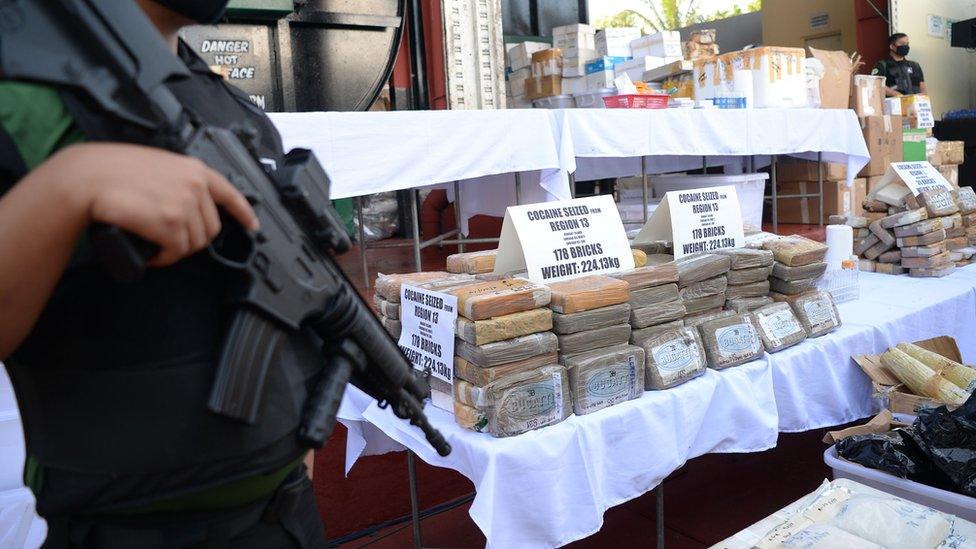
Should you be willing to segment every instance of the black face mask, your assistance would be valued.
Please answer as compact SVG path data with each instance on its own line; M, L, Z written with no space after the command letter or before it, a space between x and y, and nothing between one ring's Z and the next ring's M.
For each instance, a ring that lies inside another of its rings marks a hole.
M154 0L159 4L169 9L195 21L201 24L213 24L219 21L223 16L229 0Z
M903 57L908 55L910 49L909 45L902 45L896 47L895 52L898 55Z

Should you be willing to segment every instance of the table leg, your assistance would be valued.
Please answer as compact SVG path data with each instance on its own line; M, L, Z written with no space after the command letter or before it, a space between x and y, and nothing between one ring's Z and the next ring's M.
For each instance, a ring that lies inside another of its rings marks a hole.
M407 458L410 494L411 500L411 511L414 545L415 549L421 549L422 545L421 529L420 524L420 515L417 486L415 455L409 448L407 451Z
M454 205L456 221L456 226L459 232L459 239L458 250L461 254L465 252L464 236L461 232L461 222L462 218L461 205L461 191L459 181L455 180L454 183L454 190L455 198Z
M574 200L576 197L576 188L575 186L576 182L575 177L575 173L570 173L568 176L569 180L569 184L571 193L571 196Z
M363 210L362 197L357 196L355 199L355 205L357 213L358 223L358 235L360 250L360 255L364 281L364 286L369 288L370 284L368 269L367 252L367 244L365 234Z
M410 207L411 207L412 231L415 265L416 272L422 272L422 267L419 222L417 192L416 188L410 190L411 203Z
M771 158L771 179L772 201L771 215L772 219L772 226L774 234L778 234L778 209L777 186L777 156L773 155Z
M823 226L824 222L823 220L824 216L824 189L822 157L822 152L817 152L817 159L818 181L819 205L819 213L818 222L819 226Z
M656 498L656 522L657 544L658 549L665 549L665 543L664 510L664 503L663 482L655 488Z
M641 160L641 169L642 191L643 221L646 225L648 219L647 209L648 205L648 176L647 157L642 155Z
M521 172L515 172L515 181L516 201L516 205L521 205Z

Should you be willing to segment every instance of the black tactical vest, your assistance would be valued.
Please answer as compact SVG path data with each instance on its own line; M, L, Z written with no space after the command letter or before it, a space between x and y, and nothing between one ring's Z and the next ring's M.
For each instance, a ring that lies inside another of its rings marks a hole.
M243 478L275 471L296 460L305 449L296 436L304 402L322 362L317 338L308 333L295 333L279 352L270 369L256 425L247 425L208 412L207 401L230 309L223 301L229 275L203 252L165 269L150 269L142 280L129 284L116 283L98 266L83 240L31 334L7 363L22 414L28 452L43 468L43 485L36 498L41 515L125 509L190 493ZM177 97L205 122L225 128L246 120L260 132L259 154L280 163L283 153L278 134L264 113L216 75L182 42L179 54L191 69L191 77L167 84ZM84 98L63 89L61 98L88 140L150 144L154 137L121 125L98 110Z

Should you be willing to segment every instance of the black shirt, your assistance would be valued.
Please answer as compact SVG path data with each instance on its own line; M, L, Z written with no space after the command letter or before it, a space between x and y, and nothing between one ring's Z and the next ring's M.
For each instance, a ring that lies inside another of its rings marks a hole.
M905 95L917 94L921 92L920 85L924 80L923 70L918 63L905 59L898 61L891 59L886 59L878 62L872 74L886 77L886 86L895 90Z

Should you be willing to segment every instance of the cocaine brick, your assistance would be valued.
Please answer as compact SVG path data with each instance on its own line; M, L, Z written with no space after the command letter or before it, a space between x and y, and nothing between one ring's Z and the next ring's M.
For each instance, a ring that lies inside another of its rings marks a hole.
M823 291L817 291L803 296L790 304L798 320L806 331L808 337L814 338L822 336L833 331L841 325L840 315L830 294Z
M796 267L792 267L779 263L774 264L771 276L786 281L816 278L822 276L826 270L827 266L825 262L820 262Z
M557 334L568 334L627 323L630 317L631 309L630 304L620 304L571 314L552 313L553 332Z
M773 268L772 263L768 266L764 266L751 268L736 269L730 270L727 274L727 281L730 286L737 285L749 284L765 280L771 275Z
M965 186L953 191L954 198L960 212L965 215L976 212L976 191L971 187Z
M888 212L888 205L881 201L867 198L862 201L862 207L865 211L870 212Z
M976 226L976 212L973 212L962 215L961 217L964 227L969 227Z
M886 216L880 220L882 227L888 229L919 222L928 218L928 212L923 208L915 209Z
M882 254L877 258L877 262L885 264L891 264L900 263L901 259L901 251L897 249L895 250L889 251Z
M951 229L961 228L965 227L962 220L962 215L958 213L949 215L936 218L942 222L944 228L948 231Z
M639 329L633 329L631 335L630 343L634 345L640 345L645 341L655 336L675 329L684 327L684 322L681 320L674 321Z
M470 406L464 404L455 400L453 404L455 422L463 428L478 432L483 432L487 431L487 415L483 410Z
M740 285L728 286L725 295L725 300L731 300L743 298L759 297L768 295L770 288L770 281L766 279L753 283Z
M745 248L734 248L716 251L717 254L725 255L730 257L730 270L736 270L749 269L772 266L774 259L772 252L765 250Z
M806 332L795 315L789 303L776 303L753 312L753 315L761 338L767 351L774 353L806 340Z
M539 308L492 318L484 320L473 321L461 316L456 317L456 336L474 345L480 345L514 338L535 333L548 331L552 329L552 312L547 308Z
M945 240L931 245L923 246L909 246L900 248L902 258L917 257L930 257L947 251L947 246Z
M962 226L960 227L954 227L951 229L946 231L947 240L955 238L960 238L964 239L968 239L967 228L968 227Z
M681 299L685 301L695 299L711 296L724 293L728 285L726 276L723 275L708 279L680 288L679 293Z
M473 252L452 254L446 258L446 268L448 272L462 274L483 274L493 272L498 249Z
M680 289L702 281L726 274L730 270L731 260L727 255L703 253L682 257L675 262L678 270L678 283Z
M482 320L547 306L550 302L551 292L549 287L522 279L512 278L494 281L482 281L449 290L447 293L457 296L458 314L472 320Z
M726 301L726 309L733 311L738 314L743 314L751 312L770 304L774 302L772 298L767 296L751 298L739 298Z
M969 247L969 239L966 237L955 237L951 238L947 238L944 242L947 250L956 250Z
M640 308L631 310L629 320L630 325L634 328L643 328L672 321L683 318L687 313L685 305L683 301L680 300L676 301L659 303L649 307Z
M402 325L400 320L390 318L383 316L379 316L380 323L389 334L395 339L399 339L402 332Z
M943 277L953 273L955 270L954 264L946 267L934 269L926 269L922 268L918 269L909 269L909 276L925 278L934 278Z
M853 232L853 237L857 240L863 239L868 237L872 235L869 229L865 227L866 228L855 229Z
M895 236L893 232L881 226L881 221L875 221L869 225L869 230L883 243L889 246L895 246Z
M378 313L379 314L391 319L399 319L400 313L400 307L399 303L394 303L387 300L378 295L374 295L374 304Z
M764 248L773 252L776 261L789 266L800 266L818 262L823 262L827 249L826 245L798 235L792 235L764 243Z
M899 247L914 246L925 246L946 240L946 233L944 229L940 229L923 235L901 238L897 239L897 244Z
M764 352L764 347L761 339L756 329L751 315L734 315L704 323L699 328L707 360L708 366L714 369L719 370L739 365L756 359L762 356Z
M639 398L644 393L645 353L642 347L626 344L595 350L566 358L564 366L568 369L570 387L573 397L574 412L578 415L585 415L620 403Z
M554 364L558 361L558 354L554 351L534 356L524 359L488 367L478 366L457 355L454 359L454 373L455 379L461 379L480 387L483 387L495 381L504 377Z
M630 307L636 309L650 307L658 304L681 300L677 284L672 283L638 290L632 290L630 293Z
M470 280L474 278L469 275L453 275L450 273L439 271L426 272L393 274L388 275L382 274L378 274L375 282L375 293L384 299L391 302L400 303L400 289L402 284L416 285L437 280L451 279Z
M557 336L550 332L543 332L477 346L460 339L455 341L455 354L472 364L483 367L491 367L524 360L534 356L548 354L556 352L559 344Z
M877 263L874 272L881 274L896 275L900 275L905 273L908 271L898 263Z
M791 281L787 281L774 277L769 279L770 285L770 291L788 295L800 294L810 290L816 287L817 278L799 279Z
M734 312L718 309L689 316L684 319L684 326L689 327L697 327L709 321L730 316L733 316Z
M665 263L652 264L652 258L648 257L648 263L646 266L619 273L615 273L607 276L626 281L629 285L631 291L638 290L660 285L678 282L678 270L676 265L672 260Z
M855 242L853 250L856 255L863 255L866 251L879 243L881 239L872 234L859 241Z
M571 334L562 334L557 336L559 353L563 356L572 355L591 350L626 343L630 340L632 327L628 324L619 325L578 332Z
M876 272L876 262L872 260L866 259L860 259L858 264L859 268L858 270L864 272Z
M881 254L895 247L894 243L890 244L882 241L867 250L863 254L865 258L874 260L878 258Z
M928 219L907 225L897 227L893 230L896 238L904 238L910 236L917 236L930 233L945 228L941 218Z
M591 275L570 280L549 284L552 296L549 306L556 312L568 314L590 310L629 302L629 285L625 281L602 275Z
M665 332L645 341L641 345L645 352L646 367L645 374L645 389L650 390L660 390L667 389L688 381L705 373L707 366L707 362L697 329L685 327Z
M925 207L927 212L930 217L937 217L950 215L958 213L959 209L950 191L943 189L925 190L917 196L919 203Z
M487 387L487 398L490 404L485 409L488 420L488 432L494 437L505 437L518 435L528 431L559 423L571 415L573 411L571 391L569 385L568 374L564 367L555 365L501 379Z
M934 256L928 257L902 258L901 266L910 269L934 269L944 267L951 263L948 253L948 251Z
M878 220L888 217L888 213L886 209L885 211L880 211L876 212L872 211L868 211L864 212L863 217L868 220L869 223Z
M721 308L724 304L726 299L724 292L723 293L714 295L682 301L686 309L686 314L690 315L715 308Z

